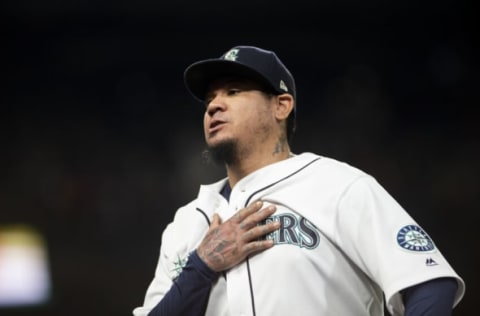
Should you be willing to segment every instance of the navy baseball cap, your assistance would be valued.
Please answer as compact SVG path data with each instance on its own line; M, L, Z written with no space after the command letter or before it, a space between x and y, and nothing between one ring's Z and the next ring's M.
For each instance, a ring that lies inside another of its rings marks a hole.
M235 46L218 58L209 59L196 62L187 67L184 73L184 78L186 86L193 96L200 101L204 101L207 90L212 81L228 76L238 76L251 79L263 84L274 92L279 94L288 93L292 95L295 100L296 92L294 79L290 72L277 56L274 52L251 46Z

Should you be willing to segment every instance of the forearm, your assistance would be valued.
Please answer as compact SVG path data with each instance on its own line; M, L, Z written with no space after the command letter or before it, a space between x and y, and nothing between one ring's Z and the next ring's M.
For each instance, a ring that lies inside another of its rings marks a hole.
M197 252L193 252L190 256L188 262L172 285L170 289L162 299L148 315L151 316L165 316L188 315L194 316L197 315L204 315L206 308L211 287L213 282L217 281L218 274L210 269L198 256Z
M425 282L402 291L405 308L405 316L449 316L452 314L453 304L457 287L457 283L455 279L451 278L440 278Z

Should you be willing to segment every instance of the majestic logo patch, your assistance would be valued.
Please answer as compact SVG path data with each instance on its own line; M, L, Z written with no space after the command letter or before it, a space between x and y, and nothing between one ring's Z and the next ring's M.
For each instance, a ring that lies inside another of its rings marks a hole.
M232 49L225 54L224 59L224 60L237 61L235 60L239 57L238 56L239 49Z
M428 266L435 266L439 264L434 260L431 258L427 258L425 263L427 267Z
M403 248L407 250L421 252L434 251L435 247L431 239L419 226L415 225L407 225L402 227L397 234L397 243Z

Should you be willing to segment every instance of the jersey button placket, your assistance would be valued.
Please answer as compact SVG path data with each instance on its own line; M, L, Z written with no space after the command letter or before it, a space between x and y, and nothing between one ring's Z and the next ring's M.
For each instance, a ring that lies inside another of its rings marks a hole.
M237 211L242 208L244 207L244 205L238 202L245 200L246 189L244 188L240 188L239 191L238 197L236 197L235 202L235 211Z

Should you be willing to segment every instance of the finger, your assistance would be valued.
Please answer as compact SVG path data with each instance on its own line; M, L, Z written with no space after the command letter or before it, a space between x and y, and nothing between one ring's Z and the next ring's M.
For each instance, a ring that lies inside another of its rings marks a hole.
M259 210L260 210L263 205L263 202L261 201L257 201L250 204L250 205L245 208L242 209L235 214L234 218L236 218L237 222L240 222L250 215L257 212Z
M276 211L276 207L275 205L271 205L269 206L264 208L258 212L251 214L251 217L258 222L264 220L275 213Z
M221 224L221 220L220 216L216 213L215 213L212 218L212 220L210 226L210 230L217 227Z
M274 241L272 240L259 240L261 241L256 241L245 244L243 248L244 252L247 256L253 253L262 251L270 248L274 246Z
M244 233L242 237L244 242L250 242L254 240L258 240L259 238L269 234L280 228L280 222L276 221L262 225L258 225Z
M253 227L257 226L257 224L263 221L273 214L276 210L276 208L273 204L259 211L252 214L251 214L240 223L240 227L245 230L247 230Z

